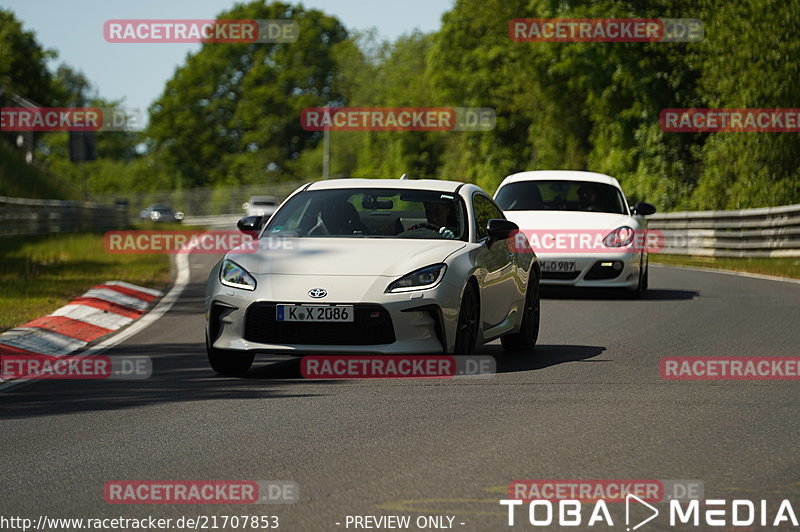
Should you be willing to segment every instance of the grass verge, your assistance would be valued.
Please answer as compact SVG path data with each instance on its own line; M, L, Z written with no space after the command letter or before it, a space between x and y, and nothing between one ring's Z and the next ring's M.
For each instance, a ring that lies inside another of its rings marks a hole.
M80 192L67 181L56 176L48 174L35 166L27 164L18 150L7 143L4 139L0 138L0 196L5 196L40 199L80 199Z
M163 291L170 283L170 259L168 255L131 254L109 254L104 251L102 233L69 233L50 235L13 237L0 239L0 332L49 313L65 304L96 284L111 280L120 280Z
M790 278L800 279L800 257L788 258L731 258L654 254L648 255L651 263L680 266L698 267L729 270L757 274Z

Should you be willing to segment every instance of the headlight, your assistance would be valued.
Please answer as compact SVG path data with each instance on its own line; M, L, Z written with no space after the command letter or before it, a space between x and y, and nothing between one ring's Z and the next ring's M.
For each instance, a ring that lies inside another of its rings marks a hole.
M386 292L391 293L403 292L431 288L438 284L443 277L446 268L446 264L435 264L417 270L408 274L393 282L387 287Z
M254 290L256 286L256 280L243 268L234 262L226 259L223 262L220 268L220 280L223 285L246 290Z
M609 247L624 247L629 245L634 238L635 232L631 227L623 226L616 229L610 233L604 238L603 243Z
M150 214L150 216L151 220L155 221L159 220L161 216L160 212L156 211L152 211Z
M184 213L180 211L177 211L174 216L176 220L180 221L181 220L184 218Z

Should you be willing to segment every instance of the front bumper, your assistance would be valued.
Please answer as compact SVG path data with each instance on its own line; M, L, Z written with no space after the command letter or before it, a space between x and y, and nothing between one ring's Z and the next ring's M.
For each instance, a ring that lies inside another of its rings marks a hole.
M561 262L567 261L576 263L574 272L542 272L541 285L546 286L602 287L613 288L635 288L638 284L641 259L641 253L635 252L634 253L578 254L555 254L537 253L540 263L551 261Z
M362 286L366 279L353 276L326 279L330 298L350 292L357 286L364 292L362 300L336 299L322 301L310 299L306 294L307 286L315 286L314 281L302 282L303 289L292 288L290 283L282 283L281 275L272 275L259 280L257 290L252 292L226 287L217 282L210 282L206 302L206 332L211 346L216 349L292 355L317 354L440 354L448 352L454 341L460 298L460 289L455 290L444 282L434 289L388 295L382 292L392 279L378 279L372 287ZM276 322L274 304L351 304L355 306L355 323L325 324L289 322Z

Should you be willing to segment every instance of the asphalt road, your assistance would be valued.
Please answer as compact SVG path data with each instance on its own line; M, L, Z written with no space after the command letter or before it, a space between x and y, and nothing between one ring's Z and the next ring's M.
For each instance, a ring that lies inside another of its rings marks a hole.
M659 360L668 355L798 355L800 340L800 285L659 267L651 269L651 290L645 300L631 301L600 293L546 292L537 353L499 358L497 376L434 380L310 381L299 379L298 362L259 360L245 379L216 376L207 365L203 344L202 300L205 277L214 257L192 256L192 282L167 316L106 354L111 356L146 355L153 358L154 375L146 381L45 381L0 392L0 448L3 452L0 516L65 517L240 515L278 515L282 530L315 531L344 530L346 515L454 515L454 528L475 531L508 529L506 509L498 504L512 479L700 479L707 497L791 498L800 503L800 462L798 454L798 381L673 382L660 379ZM110 505L102 497L106 480L170 480L294 480L300 487L300 501L292 505L204 506L170 505ZM531 530L526 511L518 511L516 529ZM480 354L502 355L499 342L480 349ZM664 530L666 525L653 522L643 530Z

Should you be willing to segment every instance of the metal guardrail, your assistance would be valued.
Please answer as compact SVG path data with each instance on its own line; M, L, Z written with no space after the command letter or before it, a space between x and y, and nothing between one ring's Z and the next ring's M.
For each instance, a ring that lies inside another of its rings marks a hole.
M663 253L687 255L729 257L800 257L800 204L785 206L739 210L717 211L675 212L656 214L648 217L648 229L661 231L664 236L664 246Z
M183 225L198 226L203 226L211 228L219 228L236 229L238 220L246 214L241 213L239 214L226 214L218 215L196 216L186 216L183 220Z
M104 204L113 204L120 201L128 202L130 215L137 219L140 211L151 204L164 204L169 205L177 211L183 212L187 217L198 216L221 215L232 213L243 213L242 204L252 196L259 195L273 196L280 202L305 182L294 181L251 185L240 185L140 192L131 192L123 191L113 194L94 194L89 199Z
M89 202L13 198L0 196L0 237L20 235L30 235L82 231L103 231L123 228L128 225L128 213L126 209Z
M800 257L800 204L786 206L738 210L659 213L648 217L649 229L661 231L664 237L663 253L687 255L728 257ZM127 208L88 202L13 198L0 196L0 236L27 235L81 231L104 231L128 227L130 212ZM234 228L240 214L210 215L206 213L185 217L184 224ZM281 199L294 184L282 186L276 195Z

